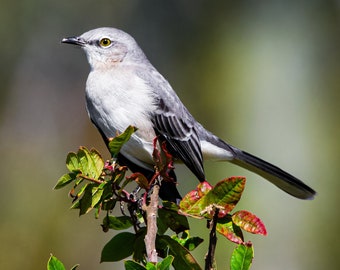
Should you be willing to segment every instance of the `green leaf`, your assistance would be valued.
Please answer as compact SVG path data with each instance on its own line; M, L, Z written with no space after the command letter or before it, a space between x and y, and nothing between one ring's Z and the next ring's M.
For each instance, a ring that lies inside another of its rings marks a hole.
M163 208L158 209L158 217L159 215L158 222L159 222L161 231L157 232L160 234L164 234L167 228L169 228L175 232L177 234L184 231L189 229L189 224L187 219L188 218L178 213L178 206L174 203L173 202L172 209L167 208L168 205L169 207L170 202L165 203L164 201L163 204Z
M70 269L72 270L76 270L78 268L79 264L75 265Z
M96 149L92 148L90 151L90 154L93 168L96 170L96 178L98 178L101 174L103 170L105 164L103 159L101 155Z
M190 251L192 251L199 245L203 242L203 239L199 237L192 237L190 238L189 238L185 241L184 246L186 248Z
M133 225L130 217L126 216L121 216L117 217L113 216L106 216L103 220L103 226L104 226L110 229L118 230L122 230L130 228Z
M112 184L109 183L111 182L105 182L101 184L103 187L103 191L101 199L101 209L105 211L106 210L110 211L111 210L114 208L116 202L116 198L113 198Z
M201 207L204 208L203 212L206 212L205 217L208 218L212 218L215 211L211 211L211 206L220 208L220 213L226 214L230 212L236 205L240 199L245 185L245 181L246 181L244 177L230 177L232 178L225 179L217 183L202 199L202 203Z
M92 192L93 184L87 184L83 195L79 201L79 206L80 210L79 215L82 215L87 213L92 209L91 204L92 206Z
M77 156L79 164L80 170L84 175L91 176L88 173L88 167L89 167L87 154L89 151L88 149L84 147L81 147L78 149Z
M239 226L246 231L255 234L265 235L267 234L265 226L263 222L255 215L247 211L243 210L242 211L238 211L232 215L232 219L234 223L238 226Z
M137 232L133 248L134 250L133 255L133 259L138 262L145 262L146 260L146 255L145 238L147 232L147 228L145 227L143 227Z
M123 133L115 137L110 141L108 145L110 152L113 157L117 157L118 153L119 153L122 146L129 140L131 136L137 129L136 127L130 126L123 132Z
M126 168L128 167L121 166L119 167L115 170L115 177L113 181L115 183L118 185L120 185L122 181L123 180L125 179L125 175L128 169Z
M59 179L57 183L54 188L55 189L59 189L65 186L70 183L76 179L76 174L74 173L67 173L69 174L65 174L61 177Z
M80 204L79 201L75 201L71 206L70 209L79 209L80 208Z
M145 270L148 269L134 261L130 260L128 260L124 262L125 268L125 270Z
M92 195L91 208L95 207L100 201L102 197L103 192L104 192L103 186L102 184L98 187L94 187L92 190ZM107 183L102 183L105 184Z
M76 195L79 199L84 193L87 187L90 185L92 186L92 185L91 183L87 183L83 185L76 194ZM78 186L82 181L79 181L79 184L77 183Z
M203 239L198 237L190 237L188 233L187 232L183 233L181 237L179 237L176 235L171 237L183 246L190 251L192 251L199 245L203 242Z
M170 255L168 256L160 262L156 264L156 269L159 270L169 270L172 263L174 259L174 257Z
M145 267L146 267L147 270L157 270L156 265L150 262L148 262Z
M104 247L101 254L101 262L113 262L120 261L130 256L133 252L133 248L135 240L135 234L127 232L122 232L113 237Z
M238 245L234 250L231 257L230 268L232 270L246 270L250 269L254 255L253 245L249 242L247 243Z
M81 172L85 175L91 177L95 179L98 179L101 174L104 167L104 162L102 158L98 152L94 149L91 149L91 151L84 147L80 147L78 152L77 154L81 169Z
M51 255L48 261L47 266L47 270L65 270L65 268L62 262L57 259L56 257L51 254Z
M74 152L70 152L67 156L66 161L66 165L70 172L76 172L81 170L80 163L79 165L78 155L75 153Z
M169 255L173 255L174 257L173 265L176 270L185 270L189 269L194 270L201 270L200 266L199 265L189 251L181 245L176 241L167 235L160 235L162 236L157 236L156 241L156 249L165 254L169 253Z

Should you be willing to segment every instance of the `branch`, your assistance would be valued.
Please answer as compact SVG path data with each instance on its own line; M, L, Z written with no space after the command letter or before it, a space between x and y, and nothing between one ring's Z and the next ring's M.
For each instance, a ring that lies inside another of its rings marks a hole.
M219 212L219 208L215 208L215 212L212 220L210 221L209 226L211 230L210 233L209 245L208 254L206 255L205 262L205 270L211 270L215 269L214 264L215 266L215 258L214 258L217 240L216 231L216 226Z
M104 181L92 178L83 174L79 173L77 176L85 179L94 183L101 184L104 182Z
M148 206L144 206L147 216L147 233L144 240L146 248L147 258L148 256L148 261L153 263L157 263L157 255L156 246L157 224L157 213L159 202L159 190L160 188L158 184L155 184L153 187L151 196L150 197L150 202Z

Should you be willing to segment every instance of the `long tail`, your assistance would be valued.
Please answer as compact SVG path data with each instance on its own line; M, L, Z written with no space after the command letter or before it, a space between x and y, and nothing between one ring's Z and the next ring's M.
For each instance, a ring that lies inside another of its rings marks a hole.
M231 148L235 155L235 159L229 161L235 164L253 172L263 177L284 191L295 197L302 199L313 199L316 193L314 190L292 175L273 165L261 159L239 149L235 147L228 145L229 149Z

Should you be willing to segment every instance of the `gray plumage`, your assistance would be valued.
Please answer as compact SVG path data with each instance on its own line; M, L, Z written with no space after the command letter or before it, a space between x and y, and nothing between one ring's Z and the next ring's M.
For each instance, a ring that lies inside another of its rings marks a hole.
M201 182L205 180L203 160L208 159L229 161L262 176L286 192L300 199L312 199L316 192L298 179L275 166L267 162L228 144L214 135L197 122L183 104L168 82L151 64L133 38L123 31L113 28L98 28L85 33L78 37L63 38L62 42L81 46L86 53L91 69L86 85L86 103L89 116L105 139L115 136L117 131L122 133L128 125L135 125L138 129L131 139L121 150L121 155L128 161L131 166L149 171L153 170L152 152L153 148L152 142L156 135L166 142L167 147L174 157L185 164Z

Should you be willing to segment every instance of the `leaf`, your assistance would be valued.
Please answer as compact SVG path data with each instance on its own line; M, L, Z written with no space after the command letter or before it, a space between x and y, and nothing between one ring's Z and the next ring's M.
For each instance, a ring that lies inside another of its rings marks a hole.
M137 172L135 173L134 173L130 176L128 178L135 181L138 185L138 186L142 188L142 189L149 190L149 183L148 179L141 173Z
M102 197L104 191L103 186L108 183L106 182L105 182L101 184L97 187L93 187L92 192L91 208L95 207L100 201Z
M92 209L91 204L92 206L92 192L93 184L87 184L83 195L79 201L79 206L80 210L79 215L82 215L87 213Z
M198 218L202 218L201 214L200 213L200 209L198 208L197 207L196 203L205 195L212 189L212 186L206 181L199 183L196 188L196 189L191 191L184 196L179 205L180 208L179 212L184 215L187 215Z
M98 179L101 174L104 167L104 162L100 155L95 149L91 149L91 151L84 147L80 147L78 152L77 154L81 169L81 172L85 175L94 178L94 179Z
M156 265L150 262L148 262L145 267L146 267L147 270L157 270Z
M115 177L113 181L115 183L118 185L120 185L123 179L124 181L125 177L125 174L127 171L128 170L127 167L123 166L118 167L115 171Z
M189 269L194 270L201 270L200 266L199 265L189 251L181 245L176 241L167 235L160 235L162 236L157 236L156 241L156 248L166 254L167 253L174 256L174 258L173 265L176 270L185 270Z
M161 262L157 263L156 268L158 270L169 270L172 263L174 259L174 257L170 255L168 256L164 259Z
M71 206L70 209L79 209L80 207L79 201L75 201Z
M88 167L88 158L86 153L88 152L87 148L83 147L80 147L78 150L77 155L79 163L79 165L80 169L83 174L87 175Z
M90 154L93 168L96 169L97 175L96 173L96 178L98 178L101 174L104 168L105 163L101 155L96 149L92 148L89 154Z
M83 185L76 194L77 195L73 195L76 196L78 198L80 198L84 193L88 185L91 185L91 183L87 183ZM80 184L82 181L79 181L75 186Z
M234 208L241 197L245 185L245 181L246 181L244 177L232 177L223 180L217 183L202 199L202 203L201 207L203 207L205 212L204 216L209 219L213 217L214 211L211 211L211 206L218 208L226 214L230 212Z
M117 157L118 153L119 153L122 146L129 140L131 136L137 129L136 127L130 126L123 132L123 133L115 137L110 141L108 145L109 149L110 152L113 157Z
M246 270L250 269L254 255L253 245L249 242L247 243L238 245L234 250L231 257L230 268L232 270Z
M182 234L182 237L179 237L176 235L172 237L175 240L183 246L190 251L192 251L199 245L203 242L203 239L199 237L189 237L189 233L188 235L186 232Z
M190 251L192 251L203 242L203 239L199 237L193 237L189 238L185 241L184 246L186 248Z
M219 182L210 190L197 200L193 204L181 201L180 206L180 212L186 215L198 218L204 217L210 219L213 217L214 212L216 208L219 208L221 213L218 217L224 216L232 210L235 206L239 200L243 191L246 181L244 177L232 177L223 180ZM197 195L199 197L198 192Z
M247 211L243 210L242 211L238 211L232 215L232 219L234 223L246 231L254 234L267 235L266 229L264 223L255 215Z
M65 268L62 262L57 259L56 257L51 254L51 255L48 261L47 266L47 270L65 270Z
M224 236L229 240L234 243L239 244L243 243L244 239L243 240L243 235L241 230L238 226L234 225L229 215L226 217L222 219L219 219L216 225L216 231L223 235Z
M197 196L200 198L207 194L212 188L213 190L213 186L209 185L211 184L206 181L202 181L204 182L200 182L197 186L196 191L197 189Z
M212 186L206 181L199 183L196 188L196 189L191 191L184 196L179 205L180 207L180 209L188 209L190 208L200 199L207 193L212 189Z
M124 262L125 268L125 270L146 270L146 268L138 263L132 260L128 260Z
M70 152L67 156L66 161L66 165L70 172L76 172L80 170L81 170L80 163L79 165L78 155L76 153L72 152Z
M69 174L65 174L61 177L59 179L57 183L54 188L55 189L59 189L65 186L70 183L76 179L76 174L74 173L67 173Z
M147 232L147 228L146 227L142 227L136 234L135 240L133 248L134 249L133 254L133 259L138 262L144 262L146 261L145 254L146 256L145 238Z
M76 270L78 268L79 264L75 265L70 269L72 270Z
M104 226L110 229L118 230L122 230L130 228L133 225L130 217L126 216L121 216L117 217L113 216L106 216L103 220L103 226Z
M101 262L113 262L120 261L130 256L133 252L133 248L135 240L135 234L127 232L122 232L113 237L104 247L101 254Z
M164 234L167 228L169 228L175 232L177 234L184 231L189 229L189 224L187 219L188 218L178 213L178 207L175 203L171 203L177 206L177 210L173 210L166 207L166 206L170 204L170 202L166 203L164 201L163 208L158 209L158 220L160 224L159 230L160 228L161 230L157 232L160 234Z

